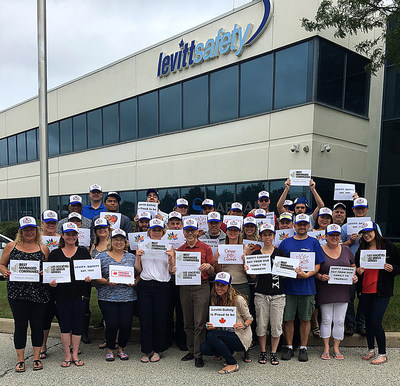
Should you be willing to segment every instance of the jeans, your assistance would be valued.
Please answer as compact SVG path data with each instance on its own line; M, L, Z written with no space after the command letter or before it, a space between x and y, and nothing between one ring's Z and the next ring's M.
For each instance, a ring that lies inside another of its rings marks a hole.
M390 297L382 297L375 294L362 294L360 301L365 311L366 321L366 336L368 345L368 349L372 350L375 347L374 342L375 338L378 346L378 353L382 355L386 354L386 342L385 333L382 324L382 319L390 301Z
M363 308L361 300L362 294L359 298L359 303L357 309L357 313L355 313L354 302L356 294L356 284L352 284L350 288L350 301L348 305L345 321L345 324L354 328L358 327L365 328L365 312Z
M234 332L215 329L207 332L206 340L200 345L200 350L202 354L210 356L222 356L225 360L228 365L234 365L238 363L232 354L235 351L244 351L245 349L238 336Z

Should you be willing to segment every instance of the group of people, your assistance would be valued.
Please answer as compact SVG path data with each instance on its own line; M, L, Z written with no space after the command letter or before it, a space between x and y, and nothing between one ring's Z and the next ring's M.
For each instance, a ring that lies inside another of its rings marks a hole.
M51 210L42 212L41 231L33 217L20 218L17 237L5 247L0 263L0 272L7 280L8 298L15 322L14 343L17 354L16 372L25 372L25 351L28 323L30 323L33 352L33 370L40 370L47 355L46 341L53 318L57 315L65 357L61 367L83 366L79 348L81 341L89 344L88 330L90 319L89 300L92 286L96 287L99 306L105 323L105 361L112 362L117 357L124 361L129 359L126 349L135 314L140 320L141 363L157 362L174 340L180 349L189 352L182 357L182 361L193 361L196 367L204 367L203 355L223 361L221 375L236 372L239 367L235 353L243 351L243 361L250 362L249 347L258 341L260 348L258 363L279 365L278 347L283 335L285 343L280 360L289 360L294 356L296 329L299 334L299 361L308 361L307 343L311 330L323 340L322 360L344 359L339 346L345 334L366 333L368 352L361 358L377 365L387 362L385 339L382 320L393 291L395 276L400 273L400 261L396 247L382 236L378 225L371 221L363 223L358 233L347 235L346 205L340 202L328 209L317 192L314 181L310 179L310 188L317 206L313 212L304 196L287 201L291 183L289 179L277 204L278 216L269 212L270 199L268 191L258 192L258 207L245 214L241 203L233 202L227 215L235 216L224 222L212 199L202 201L202 214L207 217L207 230L201 229L195 218L189 216L189 202L180 197L170 213L141 211L135 215L134 226L126 215L120 215L119 227L114 229L102 212L117 213L121 198L117 192L110 192L103 197L101 185L90 186L90 203L84 207L80 195L70 196L68 217L59 221L57 213ZM62 284L53 279L50 283L14 281L9 266L11 260L33 260L41 262L70 262L70 282ZM272 268L276 257L287 258L300 251L314 256L313 270L295 269L295 277L286 277L271 273L254 275L246 263L245 255L269 255ZM200 285L176 285L177 253L200 253ZM234 264L222 262L220 253L211 249L207 240L217 240L218 244L241 245L243 249L242 262ZM100 262L101 278L79 280L75 279L74 260L96 259ZM209 306L236 307L236 323L226 327L214 326L209 317ZM365 269L359 265L362 250L386 250L386 261L383 269ZM354 267L353 285L330 284L330 267ZM135 278L128 284L116 283L110 279L110 266L114 268L134 267ZM176 248L165 242L166 230L183 230L184 243ZM365 217L368 210L368 201L354 194L353 209L354 217ZM91 229L91 243L90 247L79 245L79 228ZM145 232L145 241L130 249L128 235L134 232ZM276 231L293 228L293 236L276 243ZM50 250L42 241L43 236L59 237L58 246L52 245ZM157 189L148 189L146 201L160 203ZM323 231L325 241L321 242L307 233L312 230ZM356 317L354 308L355 293L360 298ZM157 246L157 253L148 253L148 243ZM266 355L268 332L270 336L270 356ZM334 344L330 353L329 340L332 335Z

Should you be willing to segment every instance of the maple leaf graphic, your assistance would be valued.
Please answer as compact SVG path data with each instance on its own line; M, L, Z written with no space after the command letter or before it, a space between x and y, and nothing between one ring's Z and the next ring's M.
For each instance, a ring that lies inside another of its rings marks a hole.
M222 325L223 324L227 321L222 317L223 318L219 319L219 321Z

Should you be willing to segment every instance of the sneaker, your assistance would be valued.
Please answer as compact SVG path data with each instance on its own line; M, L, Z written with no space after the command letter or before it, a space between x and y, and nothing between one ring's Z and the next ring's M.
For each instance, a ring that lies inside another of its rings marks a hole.
M283 360L290 360L294 355L293 349L289 348L286 346L282 349L282 353L281 358Z
M307 362L308 360L308 354L307 349L303 348L301 349L299 349L299 355L298 360L302 362Z

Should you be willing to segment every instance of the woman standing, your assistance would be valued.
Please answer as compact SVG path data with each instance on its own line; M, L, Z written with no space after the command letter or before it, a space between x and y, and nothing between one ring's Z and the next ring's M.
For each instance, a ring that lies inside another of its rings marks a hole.
M381 237L374 222L368 221L359 233L361 233L360 246L356 253L355 258L359 280L357 286L357 292L362 294L360 301L361 305L365 311L366 321L366 334L369 352L361 358L368 360L373 359L370 364L379 365L387 362L386 349L386 341L385 332L382 325L382 320L392 295L393 297L394 277L400 273L400 259L395 245ZM386 262L383 269L379 270L375 269L365 269L360 266L360 250L386 250ZM378 355L376 358L374 340L376 340L378 347Z
M70 367L71 363L79 367L85 364L78 356L79 347L83 330L83 319L88 302L91 287L90 282L90 277L86 277L84 281L77 281L75 278L73 260L91 259L86 247L79 247L78 236L78 228L75 223L67 222L62 225L62 232L59 244L59 248L52 251L49 256L48 262L68 262L70 266L71 283L57 283L55 279L49 283L53 290L54 296L56 300L56 304L61 334L61 341L63 346L65 358L61 365L63 367ZM72 356L71 354L70 347L72 347Z
M153 251L152 254L146 255L142 249L137 249L135 265L135 271L140 274L140 281L138 285L138 300L139 316L141 331L141 348L143 355L140 362L147 363L160 361L160 352L167 349L167 332L169 300L169 282L171 278L170 273L175 273L174 262L175 254L173 248L167 251ZM152 219L149 224L148 237L152 240L160 240L165 233L164 222L158 219Z
M135 256L127 251L129 244L126 238L126 234L122 229L117 229L112 232L107 251L103 251L95 257L101 261L102 279L94 280L98 293L98 302L105 321L106 328L105 333L107 350L106 361L114 361L114 351L118 330L118 357L122 360L129 360L128 356L124 351L131 333L134 307L134 303L137 299L137 295L133 284L118 284L110 282L109 275L109 266L112 265L133 267L135 262Z
M353 267L355 268L354 257L349 247L340 244L341 238L341 227L335 224L327 225L325 232L327 244L322 247L325 260L320 266L320 270L315 276L317 280L317 300L321 310L321 322L320 335L323 340L324 348L321 359L330 359L329 348L329 340L332 334L334 340L333 347L333 358L343 361L344 357L340 351L339 346L344 337L344 325L348 302L350 301L350 285L334 284L328 284L330 267L334 266ZM353 282L357 282L357 277L354 273Z
M221 328L214 327L212 323L207 322L206 327L208 331L206 339L200 346L201 353L205 355L220 357L221 356L225 359L226 364L219 372L219 374L229 374L238 371L239 367L236 360L232 354L235 351L247 351L251 343L252 335L250 327L253 319L250 313L245 298L236 291L231 284L231 275L226 272L219 272L216 276L211 293L211 306L232 306L236 307L236 322L233 327Z
M90 254L92 259L94 259L102 252L106 251L107 247L110 237L110 229L109 224L107 220L102 218L98 218L94 224L94 236L95 234L94 242L90 249Z
M31 330L31 337L33 349L33 370L41 370L43 366L40 360L40 353L43 340L43 321L45 313L46 305L50 298L47 286L39 282L22 282L8 281L7 285L8 301L13 314L15 328L14 333L14 345L17 353L18 361L14 371L19 372L25 372L25 352L28 322L29 322ZM19 229L15 241L7 244L4 249L0 262L0 272L5 278L9 278L11 273L7 268L10 260L30 260L43 262L48 260L49 250L45 245L41 244L41 237L34 218L28 216L19 219Z

